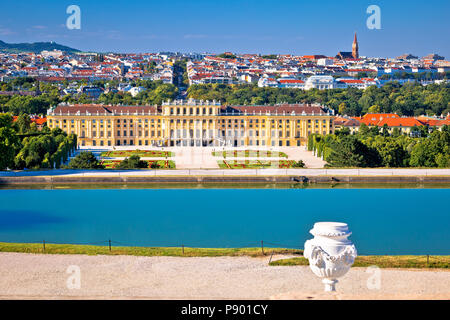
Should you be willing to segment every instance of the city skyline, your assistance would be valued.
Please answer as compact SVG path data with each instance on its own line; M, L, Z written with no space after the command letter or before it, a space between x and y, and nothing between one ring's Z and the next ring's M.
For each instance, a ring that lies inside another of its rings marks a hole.
M3 9L0 15L0 39L9 43L52 41L86 51L137 53L169 51L182 52L209 52L218 53L228 51L237 53L282 54L321 54L333 56L340 51L351 51L353 33L357 32L360 56L394 57L408 52L420 56L435 53L448 57L450 53L450 46L446 40L450 24L444 15L449 4L441 1L431 1L427 7L420 8L402 1L393 3L382 1L375 3L363 1L346 1L345 5L323 0L320 4L286 1L281 6L273 7L266 1L230 1L224 4L201 0L187 3L176 0L170 4L136 1L131 5L123 0L112 3L79 1L75 3L81 8L81 30L68 30L65 23L70 14L65 13L70 2L36 1L2 4ZM370 4L377 4L381 10L381 29L367 29L366 22L369 16L365 11Z

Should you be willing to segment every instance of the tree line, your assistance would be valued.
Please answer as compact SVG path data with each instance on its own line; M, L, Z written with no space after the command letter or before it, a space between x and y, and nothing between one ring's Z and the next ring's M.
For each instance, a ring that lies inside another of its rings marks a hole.
M401 134L396 127L390 134L387 125L381 129L377 127L369 127L364 124L362 124L358 133L351 135L348 129L341 129L332 134L325 135L313 134L308 137L307 149L327 161L329 167L436 167L445 168L450 167L450 127L445 125L441 131L435 130L428 134L428 128L424 126L413 128L413 131L420 132L420 137L412 137L409 135Z
M353 88L321 90L314 89L308 90L281 88L271 88L267 87L261 88L256 85L237 85L209 84L205 85L197 84L190 86L188 90L188 98L219 101L228 105L257 105L287 103L319 103L330 107L337 113L352 116L358 116L368 113L369 109L384 113L395 113L406 116L415 116L423 114L440 115L450 113L450 84L445 83L423 86L418 83L407 83L402 85L395 81L388 83L381 87L371 86L364 90Z
M23 170L21 169L59 168L65 162L77 146L77 138L75 134L68 135L60 129L56 128L51 130L45 126L42 131L38 131L31 121L27 114L21 114L14 123L11 114L0 114L0 170L10 169Z
M402 84L392 81L379 88L372 86L364 90L353 88L321 90L314 89L308 90L281 88L260 88L254 84L233 85L213 84L196 84L189 87L188 92L188 98L219 101L227 105L257 105L287 103L317 103L325 105L333 109L337 113L352 116L359 116L371 112L394 113L405 116L415 116L423 114L434 115L445 115L450 112L450 84L446 83L438 84L431 84L424 86L414 82ZM83 104L94 103L133 105L160 105L163 101L176 99L180 91L174 84L165 84L161 81L144 80L140 79L128 82L133 86L141 86L147 89L133 97L130 93L116 92L102 93L96 101L85 94L66 95L61 97L60 90L69 83L57 84L42 83L37 84L27 78L16 78L13 85L22 86L39 85L41 93L38 97L26 96L0 96L0 112L10 112L15 115L22 113L33 114L46 114L47 109L62 102ZM120 82L116 80L98 80L91 83L104 89L116 87ZM179 61L175 64L178 71L183 72L183 85L187 81L183 61Z
M22 113L31 114L39 114L46 115L47 109L62 102L73 104L90 104L94 103L132 105L152 105L156 104L160 105L163 101L174 100L178 95L178 88L172 84L166 84L161 81L143 80L141 79L128 82L132 86L140 86L148 89L134 96L127 92L114 92L113 90L107 93L102 93L97 100L84 93L80 94L70 94L62 95L62 89L68 86L67 80L65 83L50 83L38 82L31 78L18 78L13 80L14 82L14 87L19 86L29 88L38 86L41 93L39 96L4 95L0 95L0 112L18 115ZM120 81L114 80L108 81L104 80L98 80L90 83L104 89L116 87ZM7 89L13 86L8 82L0 82L0 87ZM80 81L80 84L87 84L87 81ZM32 79L25 81L24 79Z

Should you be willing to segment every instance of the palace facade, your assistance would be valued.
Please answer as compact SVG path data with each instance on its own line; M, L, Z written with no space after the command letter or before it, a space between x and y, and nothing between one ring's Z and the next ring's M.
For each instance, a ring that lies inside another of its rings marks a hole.
M48 111L47 123L50 128L61 128L64 132L77 134L80 146L192 146L200 147L204 146L228 146L232 147L253 146L298 146L305 145L309 134L315 133L326 134L334 132L333 120L334 112L323 106L304 104L287 104L256 106L223 106L216 101L177 100L165 102L160 106L122 106L100 105L59 105Z

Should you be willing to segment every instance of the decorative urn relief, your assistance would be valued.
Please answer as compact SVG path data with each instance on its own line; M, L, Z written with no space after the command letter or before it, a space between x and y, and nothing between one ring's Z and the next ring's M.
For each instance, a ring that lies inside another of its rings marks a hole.
M304 257L309 260L310 267L314 274L321 278L325 286L325 291L335 291L335 284L338 282L336 278L342 277L347 273L354 262L357 255L356 249L352 242L348 238L351 234L346 223L332 222L317 222L310 231L314 238L306 241L304 247Z

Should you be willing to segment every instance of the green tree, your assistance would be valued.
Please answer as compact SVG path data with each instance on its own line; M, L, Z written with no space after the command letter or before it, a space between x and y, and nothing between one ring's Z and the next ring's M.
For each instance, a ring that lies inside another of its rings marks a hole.
M303 160L299 160L299 161L294 162L292 166L294 168L304 168L305 166L305 162L304 164Z
M101 165L95 156L92 152L87 152L83 151L78 154L73 158L71 159L69 163L68 168L73 169L103 169L104 167L105 166Z
M343 103L340 103L338 109L338 113L342 115L346 114L347 106L345 102L341 102Z
M0 170L4 170L7 168L12 168L14 165L14 158L17 150L19 146L19 140L14 130L9 126L0 127Z
M126 158L122 161L115 167L118 169L134 169L147 168L148 166L147 162L145 161L140 160L140 157L136 155L133 155L128 158Z
M31 121L30 117L25 113L23 113L19 115L15 123L19 133L23 134L28 132L30 131Z
M377 153L369 148L355 137L355 136L342 136L339 141L332 142L333 148L330 154L326 159L330 166L335 167L371 167L378 166L378 161L379 161Z
M448 160L450 157L450 134L445 130L440 131L435 131L430 134L429 137L420 139L420 142L413 146L412 151L411 149L410 165L416 167L444 167L448 165Z
M404 164L403 158L407 157L407 152L403 148L401 144L395 139L389 137L377 136L372 140L371 147L376 149L381 158L381 165L385 167L402 167Z
M379 105L372 105L372 106L368 108L368 113L380 113L381 110Z

